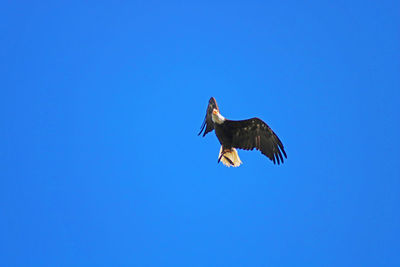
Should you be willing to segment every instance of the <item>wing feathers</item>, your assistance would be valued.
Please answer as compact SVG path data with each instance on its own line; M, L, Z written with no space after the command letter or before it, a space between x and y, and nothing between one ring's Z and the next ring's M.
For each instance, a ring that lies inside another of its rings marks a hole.
M200 135L203 131L204 129L203 137L208 133L214 130L214 125L212 119L212 113L213 109L217 109L219 112L219 110L218 106L214 97L211 97L208 104L205 117L201 127L201 129L198 135Z
M206 116L204 119L203 123L202 123L200 132L197 134L200 135L204 129L206 125L206 121L207 115Z
M230 127L232 132L232 143L233 147L248 150L252 150L255 148L275 163L280 164L284 162L283 157L287 158L287 156L282 143L278 137L266 123L261 120L257 118L253 118L248 120L236 121L226 121L228 127Z

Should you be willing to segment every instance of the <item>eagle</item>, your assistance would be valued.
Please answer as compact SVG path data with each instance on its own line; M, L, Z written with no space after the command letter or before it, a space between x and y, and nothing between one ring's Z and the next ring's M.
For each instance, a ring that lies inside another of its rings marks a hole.
M287 158L282 142L269 126L265 122L258 118L253 118L245 120L229 120L222 116L220 112L216 101L214 97L211 97L208 104L204 121L203 121L199 135L203 132L203 137L210 132L214 130L217 137L221 145L220 151L218 157L218 164L221 160L225 166L230 167L230 166L237 167L242 164L236 149L252 150L254 149L258 150L264 155L268 157L275 164L279 164L284 162L283 157Z

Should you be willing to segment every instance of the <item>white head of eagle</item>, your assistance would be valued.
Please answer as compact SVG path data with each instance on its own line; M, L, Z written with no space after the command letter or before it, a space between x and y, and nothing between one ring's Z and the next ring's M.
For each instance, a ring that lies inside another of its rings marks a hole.
M200 130L199 135L203 132L203 137L208 133L214 130L217 137L221 145L220 151L218 157L218 163L221 162L228 167L232 166L237 167L242 164L236 149L253 150L254 148L266 156L276 164L283 163L283 155L286 159L287 156L282 143L278 137L265 122L258 118L251 118L251 119L235 121L227 119L221 115L215 98L211 97L207 106L206 115Z
M219 110L214 108L212 114L212 119L213 123L220 124L222 124L225 120L225 119L219 112Z

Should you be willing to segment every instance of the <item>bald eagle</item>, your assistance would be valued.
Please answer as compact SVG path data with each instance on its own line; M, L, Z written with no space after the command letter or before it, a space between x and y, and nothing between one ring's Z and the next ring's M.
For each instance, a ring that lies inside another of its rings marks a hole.
M224 165L228 167L232 166L237 167L242 163L237 152L236 148L240 149L249 150L257 149L276 164L284 163L282 153L286 159L287 156L282 143L278 137L265 122L258 118L251 118L251 119L235 121L227 119L221 115L216 101L214 97L211 97L208 104L204 121L198 136L203 132L203 137L208 133L214 130L221 146L218 158L218 164L221 160Z

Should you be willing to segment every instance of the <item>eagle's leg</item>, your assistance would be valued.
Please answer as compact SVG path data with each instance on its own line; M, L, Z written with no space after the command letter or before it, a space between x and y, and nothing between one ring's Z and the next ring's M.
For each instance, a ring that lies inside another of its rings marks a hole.
M219 163L221 159L224 155L227 151L228 153L228 150L223 150L220 155L218 159L218 163Z
M219 158L218 159L218 164L222 158L223 156L231 165L235 165L234 164L231 159L223 155L226 153L232 151L229 149L225 149L227 150L223 150Z
M219 163L225 152L222 152L219 158L218 159L217 163Z
M218 157L218 164L221 160L225 166L229 167L231 166L236 167L240 166L241 162L238 154L236 149L232 147L230 148L224 148L221 146Z
M224 157L233 167L234 165L234 164L232 160L225 156Z

